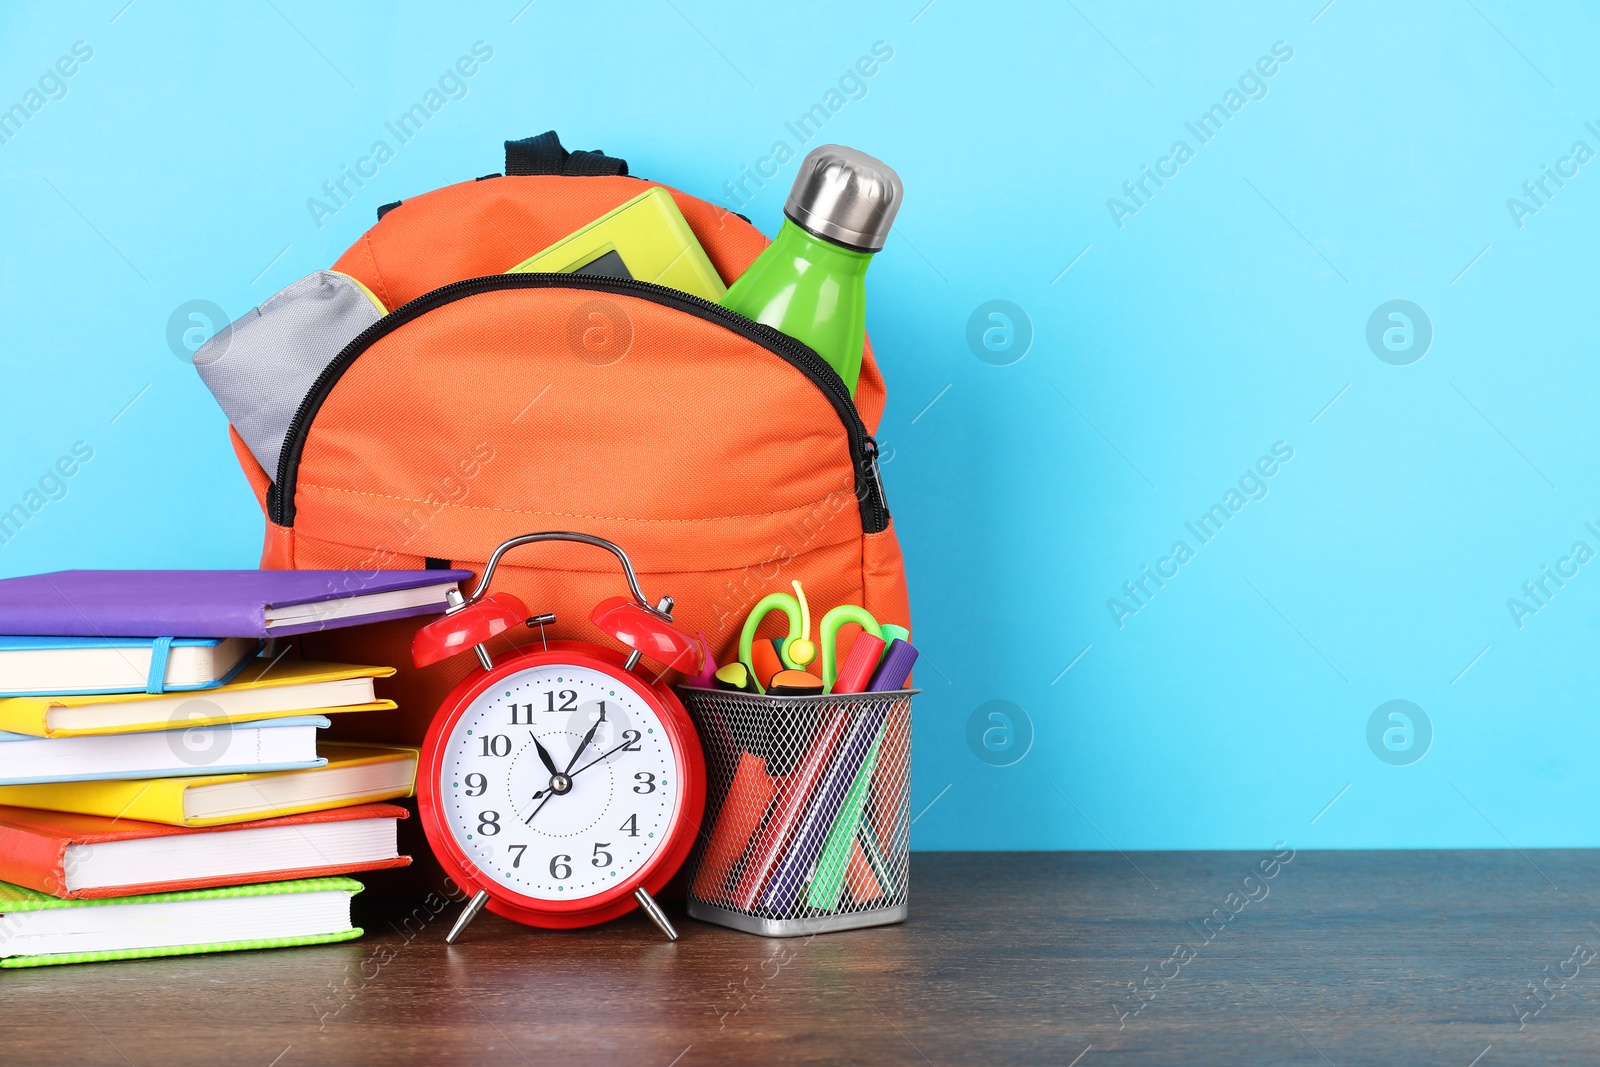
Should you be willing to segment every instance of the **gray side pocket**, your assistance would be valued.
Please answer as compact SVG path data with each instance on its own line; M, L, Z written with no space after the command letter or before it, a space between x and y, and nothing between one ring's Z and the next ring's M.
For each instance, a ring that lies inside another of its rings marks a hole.
M277 475L280 452L293 417L319 374L350 341L385 313L353 278L336 272L320 271L294 282L220 331L196 351L193 364L232 424L270 478Z

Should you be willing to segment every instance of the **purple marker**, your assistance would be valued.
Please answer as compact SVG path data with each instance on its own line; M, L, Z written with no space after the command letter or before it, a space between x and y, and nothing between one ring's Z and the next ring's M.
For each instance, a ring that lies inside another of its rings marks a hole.
M901 690L911 674L912 668L919 655L917 649L908 642L897 638L891 643L867 688L867 692L887 692Z

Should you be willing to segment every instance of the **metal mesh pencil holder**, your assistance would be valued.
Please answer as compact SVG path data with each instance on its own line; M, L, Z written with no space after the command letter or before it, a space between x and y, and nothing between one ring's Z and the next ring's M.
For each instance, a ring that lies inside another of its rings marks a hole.
M691 859L688 913L694 918L765 936L786 937L901 922L908 912L911 697L918 691L792 697L684 687L679 690L700 734L708 767L708 800L699 842Z

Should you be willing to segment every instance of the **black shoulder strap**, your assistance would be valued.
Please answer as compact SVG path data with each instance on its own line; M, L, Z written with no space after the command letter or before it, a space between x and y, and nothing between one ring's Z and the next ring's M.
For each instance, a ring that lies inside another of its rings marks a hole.
M540 135L519 140L505 142L506 158L505 174L510 175L554 175L587 176L628 175L628 166L625 160L608 156L599 150L570 152L563 148L556 133L552 130Z

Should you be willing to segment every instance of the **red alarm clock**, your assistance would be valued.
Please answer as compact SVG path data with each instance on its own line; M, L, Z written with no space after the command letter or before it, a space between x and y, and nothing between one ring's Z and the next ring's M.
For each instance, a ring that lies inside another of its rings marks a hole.
M699 740L684 707L660 677L670 669L701 675L712 661L702 635L690 635L672 625L670 597L651 606L623 549L608 540L580 533L544 532L514 537L494 550L471 597L452 592L447 614L423 627L413 639L413 660L420 668L471 649L481 664L448 695L430 725L422 750L417 789L421 821L433 851L450 878L474 895L446 938L453 943L482 908L535 928L575 928L601 923L641 906L670 939L678 936L652 897L678 871L696 839L705 803L705 764ZM619 559L632 596L603 600L590 615L596 627L632 650L625 653L583 641L546 640L491 657L486 642L511 629L553 623L554 615L532 615L515 595L487 592L501 557L512 548L543 541L570 541L607 549ZM639 664L646 656L661 666L648 672Z

